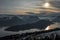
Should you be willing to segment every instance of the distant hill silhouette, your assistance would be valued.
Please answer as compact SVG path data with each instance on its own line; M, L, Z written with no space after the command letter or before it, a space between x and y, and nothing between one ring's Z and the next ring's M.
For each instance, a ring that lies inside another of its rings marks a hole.
M60 23L60 16L57 16L54 20L53 18L53 22L57 22Z
M51 12L47 15L45 16L55 17L60 16L60 12L56 13L55 12Z
M7 15L3 17L1 14L0 21L0 26L7 26L20 25L29 23L38 22L36 21L40 20L37 16L33 16L29 15L30 16L26 15L14 15L10 16L12 15Z
M40 20L38 17L39 16L32 16L34 15L30 16L23 17L23 20L27 23L32 23L36 22Z
M0 40L6 40L4 39L9 40L60 40L60 36L59 33L60 29L58 28L50 30L44 30L35 32L29 33L18 34L10 35L4 37L0 37Z
M9 31L18 31L23 30L34 29L34 28L39 29L43 29L47 27L49 25L54 23L48 20L39 20L39 21L32 23L22 25L18 25L12 26L4 30Z
M22 23L23 20L18 18L18 17L15 16L10 19L7 17L0 18L0 26L4 26L15 25L18 23Z

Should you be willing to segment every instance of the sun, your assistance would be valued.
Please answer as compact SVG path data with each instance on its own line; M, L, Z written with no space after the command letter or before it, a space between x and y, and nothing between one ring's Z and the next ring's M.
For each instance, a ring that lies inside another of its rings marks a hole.
M43 7L48 8L50 7L50 3L46 2L43 6Z

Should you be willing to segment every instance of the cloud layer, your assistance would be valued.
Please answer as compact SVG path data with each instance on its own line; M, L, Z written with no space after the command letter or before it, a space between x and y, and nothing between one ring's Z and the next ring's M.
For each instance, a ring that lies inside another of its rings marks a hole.
M28 11L34 11L35 9L41 7L39 6L43 4L42 3L46 0L0 0L0 13L8 13L12 14L15 13L13 14L18 13L22 13Z

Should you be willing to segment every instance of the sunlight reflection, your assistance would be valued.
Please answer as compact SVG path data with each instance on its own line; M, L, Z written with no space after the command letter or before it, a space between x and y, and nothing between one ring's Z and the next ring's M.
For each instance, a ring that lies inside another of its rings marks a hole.
M49 25L45 30L49 30L49 26L50 27Z
M45 28L45 30L49 30L57 28L60 28L60 23L55 23L51 25L50 25Z

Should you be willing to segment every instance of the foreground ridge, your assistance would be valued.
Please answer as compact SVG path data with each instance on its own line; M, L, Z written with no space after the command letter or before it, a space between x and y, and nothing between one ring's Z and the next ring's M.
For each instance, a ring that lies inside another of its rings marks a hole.
M40 32L35 31L37 32L27 33L19 34L11 35L3 37L0 38L0 40L6 40L4 39L9 40L60 40L60 35L56 33L59 33L60 29L56 28L58 29L47 30L39 31Z

